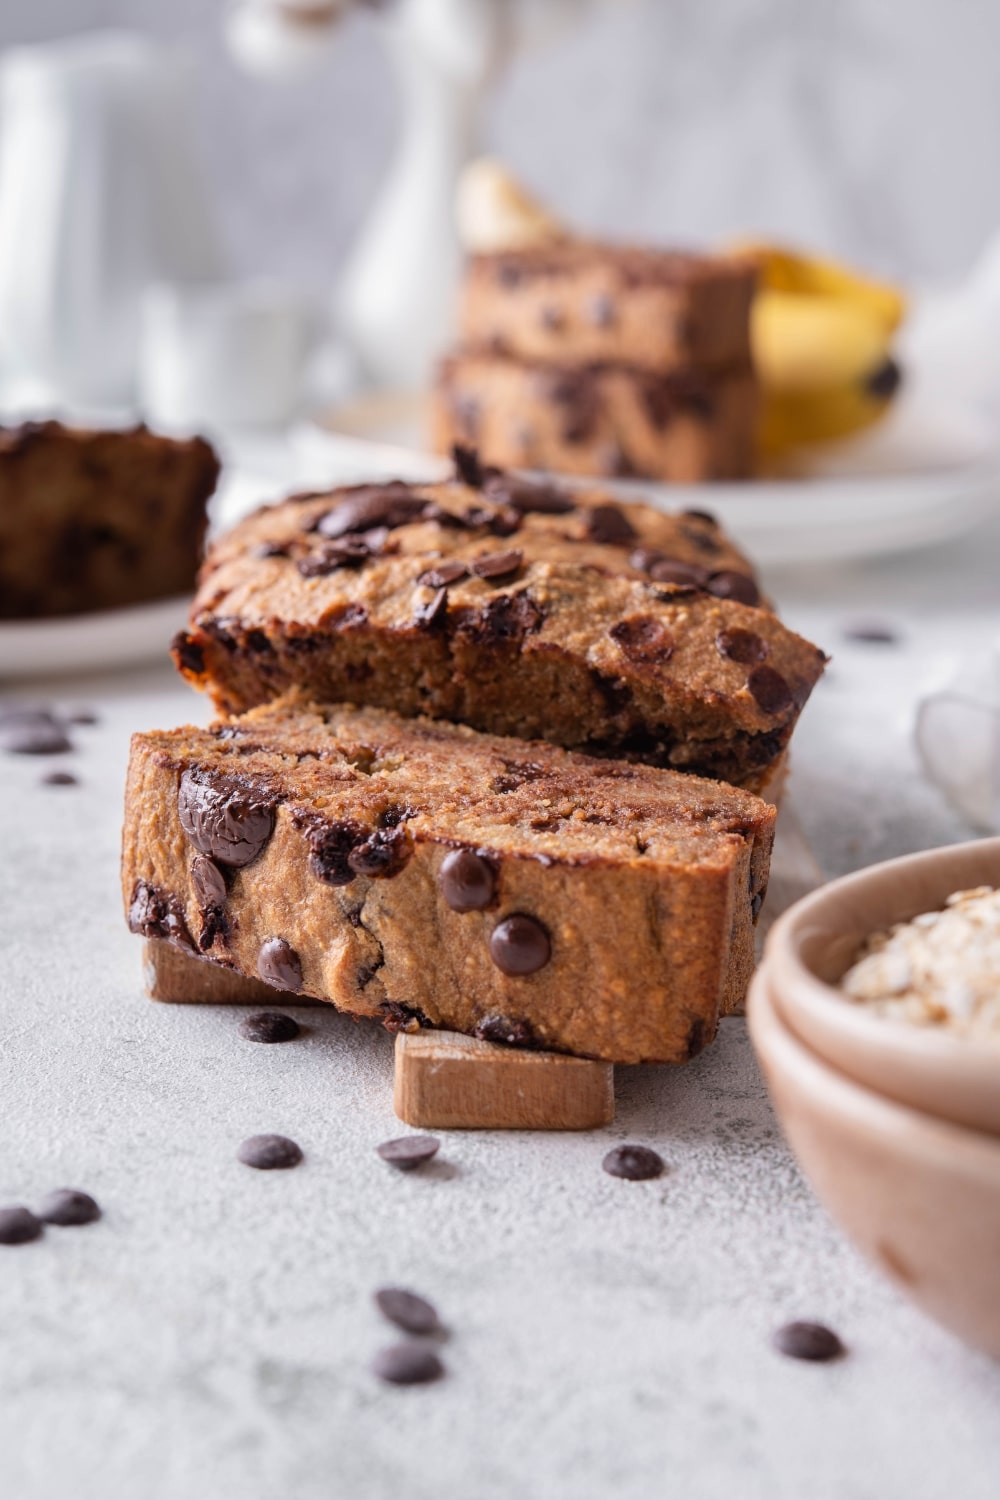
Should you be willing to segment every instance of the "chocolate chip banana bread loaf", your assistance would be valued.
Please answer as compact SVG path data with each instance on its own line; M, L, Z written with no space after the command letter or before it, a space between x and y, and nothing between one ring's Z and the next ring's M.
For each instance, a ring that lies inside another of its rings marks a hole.
M122 871L125 902L132 929L286 990L324 1000L397 1029L425 1025L628 1063L684 1061L711 1040L721 1010L739 1004L752 964L752 930L766 886L775 810L748 793L673 772L573 755L550 745L479 735L469 728L345 706L317 709L289 699L208 729L136 735L129 770Z
M744 479L753 472L758 389L748 365L726 370L692 369L660 375L616 364L569 366L531 362L493 353L466 351L449 356L440 365L431 404L431 442L436 451L447 452L455 442L476 445L484 459L494 464L583 475L645 476L675 484Z
M199 438L183 441L157 435L142 427L127 431L74 430L54 421L0 430L0 618L24 618L101 610L193 592L206 525L206 506L217 481L219 464L210 446Z
M465 348L502 352L536 363L625 365L656 375L692 368L750 367L749 317L756 272L750 259L712 257L567 239L524 249L474 256L467 267L461 306L461 336Z
M787 629L761 601L750 565L710 517L696 512L675 514L483 470L473 454L462 452L463 483L367 486L298 498L258 511L213 544L206 559L189 629L174 642L177 665L226 712L240 712L297 686L316 702L351 701L466 723L479 730L548 740L562 746L710 775L757 790L772 776L825 659L819 650Z

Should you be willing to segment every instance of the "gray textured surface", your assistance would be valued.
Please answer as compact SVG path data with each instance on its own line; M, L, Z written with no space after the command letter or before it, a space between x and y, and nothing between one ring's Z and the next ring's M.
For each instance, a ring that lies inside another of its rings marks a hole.
M128 731L196 716L201 706L165 669L44 689L100 708L101 726L76 731L80 788L40 787L48 762L0 758L2 962L0 1201L34 1201L56 1184L90 1189L106 1210L97 1226L48 1231L42 1243L0 1251L0 1489L13 1500L330 1500L604 1500L676 1495L688 1500L938 1500L947 1487L966 1500L993 1500L1000 1463L1000 1370L935 1329L862 1264L809 1195L779 1137L740 1021L727 1023L717 1046L686 1070L619 1070L619 1117L613 1129L573 1137L448 1133L435 1168L407 1179L379 1163L372 1146L400 1129L392 1114L390 1038L338 1016L304 1010L305 1039L282 1047L253 1046L237 1036L238 1011L156 1006L141 998L139 942L123 929L116 882L120 801ZM831 871L966 833L917 775L906 744L912 698L936 651L977 647L996 625L996 528L925 559L774 580L789 618L837 653L796 739L794 802ZM390 1333L369 1304L373 1288L388 1281L432 1296L449 1326L446 1380L432 1389L381 1389L366 1366ZM830 1320L852 1350L842 1365L814 1368L782 1360L767 1345L773 1325L795 1315ZM294 1173L254 1174L233 1159L244 1135L275 1129L300 1141L307 1159ZM603 1152L622 1138L654 1144L672 1168L663 1181L629 1185L600 1172ZM845 617L876 609L906 630L903 648L847 647L839 633Z
M560 46L521 60L504 85L489 120L488 140L563 211L588 226L652 237L710 240L735 231L771 230L856 255L898 275L944 276L962 273L1000 222L1000 177L983 167L1000 137L1000 106L995 61L1000 41L1000 7L973 0L739 0L624 0L603 10ZM292 85L254 83L237 74L220 44L221 0L6 0L0 9L0 46L108 24L133 25L164 37L188 39L201 64L201 135L234 257L247 270L283 270L322 286L329 282L371 197L390 148L395 112L390 86L368 18L346 25L327 69Z

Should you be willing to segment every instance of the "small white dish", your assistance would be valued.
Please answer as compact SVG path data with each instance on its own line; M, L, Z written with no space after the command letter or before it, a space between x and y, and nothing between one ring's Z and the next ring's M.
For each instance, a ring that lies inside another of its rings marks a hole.
M167 661L171 638L186 622L190 599L186 596L176 597L113 610L36 620L0 621L0 681L90 670L103 670L139 664L154 660Z

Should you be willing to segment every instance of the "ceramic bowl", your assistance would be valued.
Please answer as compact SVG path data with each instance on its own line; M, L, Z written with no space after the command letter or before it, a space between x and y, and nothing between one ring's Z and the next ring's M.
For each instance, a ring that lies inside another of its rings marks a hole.
M763 975L756 975L748 1006L749 1029L786 1137L818 1197L860 1251L927 1314L969 1344L1000 1359L1000 1297L996 1296L1000 1261L1000 1140L989 1134L971 1131L889 1100L836 1070L799 1040L781 1018Z
M864 1006L846 1000L835 987L867 935L928 910L940 909L951 892L984 884L1000 885L1000 837L939 849L880 864L820 888L780 916L769 933L761 968L774 1002L787 1026L818 1055L858 1082L901 1103L967 1127L1000 1135L1000 1046L983 1046L937 1028L918 1027L870 1013Z

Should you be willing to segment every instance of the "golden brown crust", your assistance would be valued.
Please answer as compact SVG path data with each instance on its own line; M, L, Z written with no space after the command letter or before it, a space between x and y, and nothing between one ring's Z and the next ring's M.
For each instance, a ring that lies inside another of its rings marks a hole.
M289 500L250 517L210 548L188 631L174 646L179 667L226 712L240 712L296 686L317 702L355 701L467 723L476 728L697 771L757 789L776 764L824 662L822 653L783 626L771 611L719 593L758 598L750 565L709 517L694 513L668 515L639 504L623 506L598 493L545 488L538 499L518 481L485 477L485 489L460 484L372 486ZM369 516L367 529L332 534L352 507ZM549 504L550 510L524 510L525 503Z
M25 618L105 609L192 592L206 525L206 504L216 484L220 464L210 446L200 438L183 441L160 436L142 427L129 431L91 431L70 429L55 421L0 430L0 618Z
M287 700L208 731L189 729L134 737L128 785L122 879L132 930L180 945L254 976L264 947L293 988L395 1027L423 1024L624 1062L686 1060L713 1037L719 1014L742 996L752 960L752 928L766 885L775 811L755 797L699 778L572 755L552 746L477 735L464 727L399 718L376 710L316 709ZM500 928L515 915L542 927L550 954L527 973L502 971L494 954ZM441 866L463 849L486 870L486 890L463 910Z

